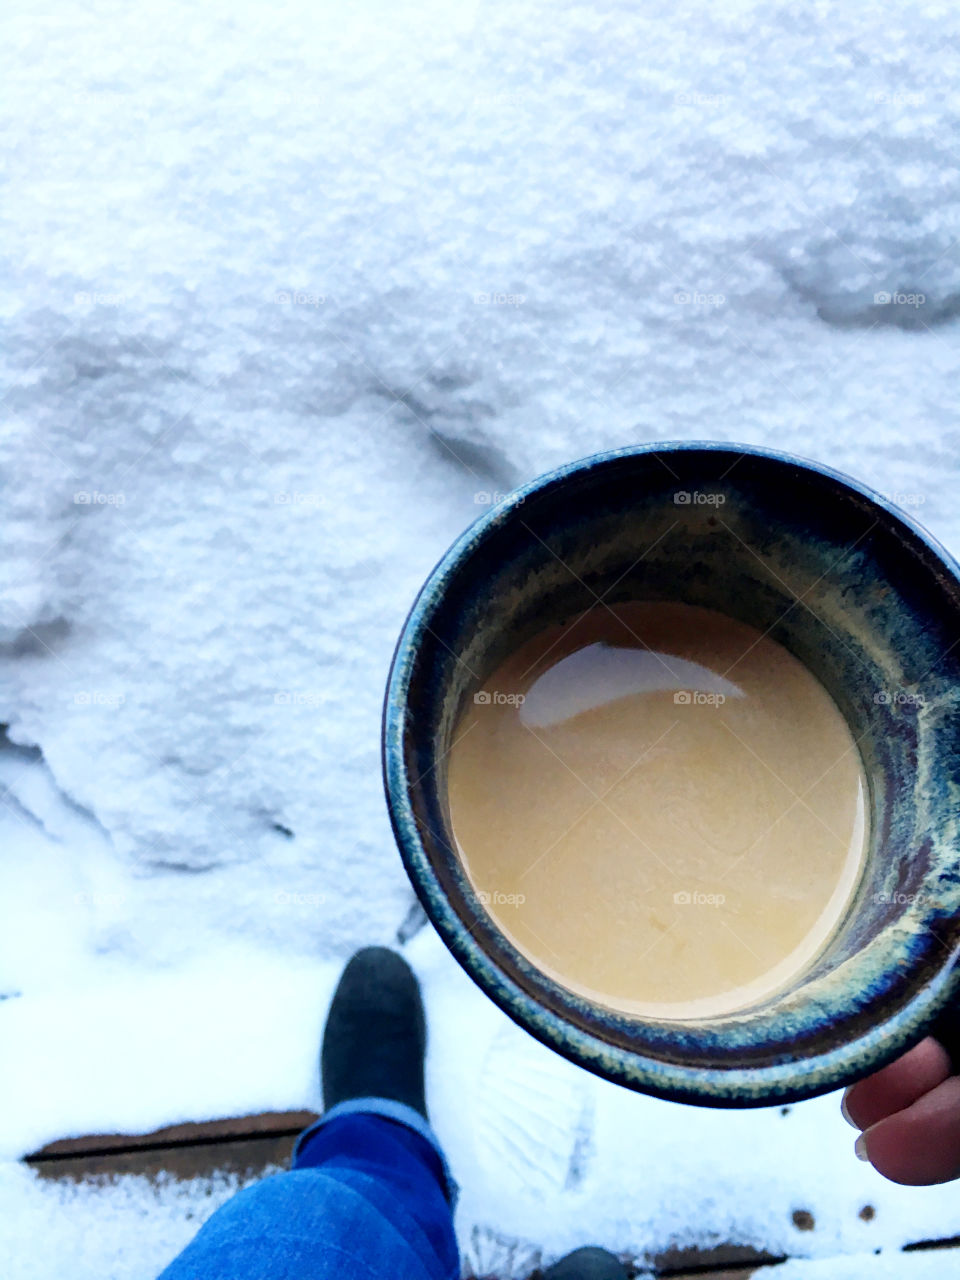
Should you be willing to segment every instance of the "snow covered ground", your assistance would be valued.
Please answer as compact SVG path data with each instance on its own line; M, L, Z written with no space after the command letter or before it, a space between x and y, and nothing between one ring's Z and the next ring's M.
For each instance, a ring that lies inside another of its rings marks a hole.
M960 291L960 16L944 4L608 3L310 3L60 0L45 10L11 0L2 17L3 111L11 116L4 207L0 718L10 726L0 756L0 1145L0 1253L5 1280L150 1280L227 1188L137 1185L72 1191L40 1182L15 1159L53 1138L317 1103L313 1064L325 1005L342 962L358 944L394 941L414 901L389 834L378 769L379 711L392 646L412 597L439 554L493 496L569 458L639 440L709 438L777 445L848 470L908 507L959 553L957 392ZM508 1274L588 1239L644 1254L678 1241L736 1240L839 1262L789 1264L781 1280L858 1277L877 1247L876 1276L932 1276L931 1256L889 1254L902 1242L960 1231L958 1189L898 1190L857 1161L834 1098L748 1115L701 1112L637 1097L583 1075L529 1041L473 989L428 930L407 946L427 988L432 1108L464 1191L459 1222L468 1259ZM791 1213L812 1211L816 1229L798 1233Z

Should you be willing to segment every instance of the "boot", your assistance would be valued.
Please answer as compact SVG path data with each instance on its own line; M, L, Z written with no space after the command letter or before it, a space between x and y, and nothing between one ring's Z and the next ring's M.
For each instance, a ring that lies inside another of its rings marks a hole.
M394 951L381 947L367 947L355 953L342 974L328 1013L321 1053L321 1071L324 1106L328 1110L339 1102L359 1097L384 1097L408 1105L426 1118L424 1063L426 1040L425 1019L418 981L404 959Z
M627 1280L628 1273L625 1267L611 1252L595 1247L583 1247L560 1259L543 1273L543 1280Z

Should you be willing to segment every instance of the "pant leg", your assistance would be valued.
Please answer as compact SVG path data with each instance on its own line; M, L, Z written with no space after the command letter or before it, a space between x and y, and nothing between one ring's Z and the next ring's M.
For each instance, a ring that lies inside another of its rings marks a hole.
M188 1247L163 1272L160 1280L423 1280L456 1280L460 1271L451 1207L456 1191L434 1137L421 1117L415 1128L396 1119L347 1107L345 1114L336 1108L300 1136L291 1171L270 1177L238 1193L211 1217Z
M358 1113L336 1116L307 1133L294 1158L295 1169L314 1167L329 1173L368 1197L386 1221L391 1222L405 1238L418 1240L418 1253L432 1255L439 1263L437 1277L459 1277L459 1258L453 1226L452 1200L455 1196L455 1183L450 1187L445 1163L436 1148L421 1134L401 1123L376 1114Z

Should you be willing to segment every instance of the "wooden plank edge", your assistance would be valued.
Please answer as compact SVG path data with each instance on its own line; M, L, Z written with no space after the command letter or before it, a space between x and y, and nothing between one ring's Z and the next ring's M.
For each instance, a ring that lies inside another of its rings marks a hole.
M146 1134L100 1134L57 1140L22 1158L28 1164L85 1157L192 1146L210 1146L264 1137L288 1137L299 1133L319 1117L313 1111L287 1111L226 1118L213 1121L184 1123L164 1127Z

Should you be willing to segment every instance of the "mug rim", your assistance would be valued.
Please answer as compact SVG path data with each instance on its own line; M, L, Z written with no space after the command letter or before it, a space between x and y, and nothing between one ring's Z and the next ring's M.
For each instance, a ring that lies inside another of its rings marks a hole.
M708 452L751 456L813 472L864 498L920 540L959 584L960 566L931 533L873 488L827 465L779 450L727 441L653 441L590 454L535 477L468 525L431 570L410 608L395 647L383 704L382 753L384 787L391 824L404 866L426 914L455 958L484 993L527 1032L571 1061L611 1081L665 1099L718 1107L764 1106L816 1096L879 1068L920 1040L947 1004L960 994L959 946L927 986L912 990L903 1006L842 1043L804 1056L803 1060L776 1061L757 1066L714 1067L676 1063L610 1042L549 1009L509 975L485 949L450 902L421 839L405 763L404 742L411 671L422 635L424 616L444 593L476 544L524 500L601 465L645 455Z

